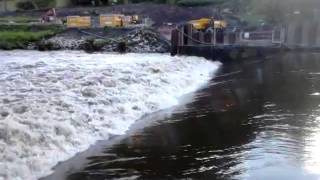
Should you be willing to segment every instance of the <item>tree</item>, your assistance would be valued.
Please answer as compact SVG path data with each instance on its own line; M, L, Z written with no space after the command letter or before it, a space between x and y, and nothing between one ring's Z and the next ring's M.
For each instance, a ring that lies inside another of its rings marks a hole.
M34 7L34 8L38 10L39 8L38 4L33 0L29 0Z
M4 11L7 12L7 0L4 0Z

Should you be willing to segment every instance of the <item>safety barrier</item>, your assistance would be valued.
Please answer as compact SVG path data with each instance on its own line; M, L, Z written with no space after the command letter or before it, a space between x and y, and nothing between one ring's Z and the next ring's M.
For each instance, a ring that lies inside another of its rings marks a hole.
M67 27L70 28L90 28L91 26L91 17L89 16L68 16L67 19Z

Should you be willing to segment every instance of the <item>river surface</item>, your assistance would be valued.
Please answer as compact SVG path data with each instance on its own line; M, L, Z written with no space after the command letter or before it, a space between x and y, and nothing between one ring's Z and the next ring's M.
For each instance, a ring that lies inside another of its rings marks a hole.
M132 124L146 115L179 105L182 96L194 92L207 84L214 75L222 63L209 61L198 57L172 57L167 54L119 54L97 53L90 54L79 51L59 51L45 52L16 50L18 51L0 51L0 180L34 180L51 174L53 166L72 157L76 154L85 150L100 140L107 140L118 135L124 135ZM57 180L62 178L53 178Z
M225 64L220 69L217 76L213 78L208 86L195 94L190 102L174 109L150 116L133 127L127 136L115 138L114 143L101 142L98 148L93 149L85 155L85 160L77 164L77 168L63 172L66 180L97 180L118 178L163 179L185 178L200 179L253 179L279 180L288 179L293 180L320 179L320 53L290 53L275 56L271 58ZM137 127L149 122L148 126L141 129Z

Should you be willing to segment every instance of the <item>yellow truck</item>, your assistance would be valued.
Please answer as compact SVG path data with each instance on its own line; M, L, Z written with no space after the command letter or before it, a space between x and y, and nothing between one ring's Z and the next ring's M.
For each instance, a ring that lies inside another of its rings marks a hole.
M123 25L123 20L122 20L124 16L125 15L119 14L107 14L105 15L100 15L100 26L103 27L107 26L110 27L122 27Z
M122 14L106 14L104 15L100 15L100 26L103 27L124 27L130 24L137 24L139 21L139 17L137 15L133 16L126 16Z
M89 16L68 16L67 19L67 27L70 28L90 28L91 26L91 17Z

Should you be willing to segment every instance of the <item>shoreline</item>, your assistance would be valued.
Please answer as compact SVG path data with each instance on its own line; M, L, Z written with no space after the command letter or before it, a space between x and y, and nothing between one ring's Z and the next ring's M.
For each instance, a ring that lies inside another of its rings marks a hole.
M203 86L198 89L194 92L191 92L180 97L179 98L179 104L174 106L151 113L145 115L135 121L124 134L111 136L108 140L99 140L92 145L86 150L78 153L69 159L65 161L60 162L52 168L52 174L43 177L38 180L65 180L70 173L80 171L83 165L88 161L88 157L96 156L100 155L104 151L106 147L111 147L116 144L117 144L122 140L129 137L134 134L141 131L145 128L150 127L162 120L173 115L176 112L184 108L187 104L192 103L195 99L196 93L204 88L206 88L208 84L204 84Z
M11 29L1 31L1 29L6 29L8 26L0 27L0 31L4 36L0 40L0 50L37 50L41 51L64 50L83 50L87 52L118 52L125 53L123 52L142 53L169 53L171 48L171 43L159 34L155 29L147 28L132 29L130 30L118 28L108 29L108 33L104 31L106 30L102 28L88 29L66 29L59 25L49 25L32 27L30 26L21 26L9 26ZM38 33L40 37L36 37ZM52 29L53 26L56 29Z

